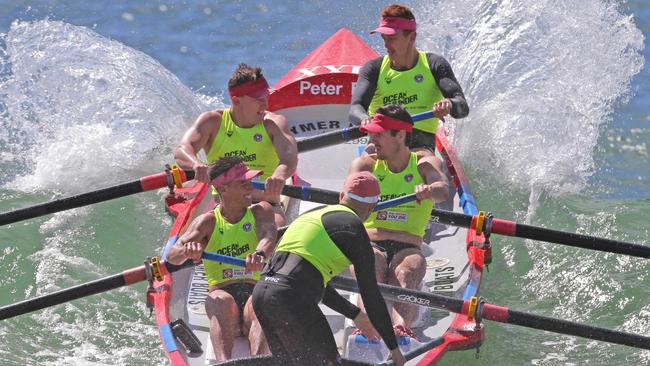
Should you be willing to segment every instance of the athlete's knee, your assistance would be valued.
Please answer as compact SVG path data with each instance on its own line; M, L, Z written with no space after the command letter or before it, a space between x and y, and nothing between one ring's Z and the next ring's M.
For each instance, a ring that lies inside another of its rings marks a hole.
M207 315L214 314L228 310L236 309L237 306L233 297L229 294L223 291L213 291L206 297L205 306L206 312L209 314Z

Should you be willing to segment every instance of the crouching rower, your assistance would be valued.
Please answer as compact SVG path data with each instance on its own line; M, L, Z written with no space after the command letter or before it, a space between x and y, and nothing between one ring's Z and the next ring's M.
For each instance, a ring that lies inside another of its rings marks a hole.
M207 251L246 259L246 270L232 265L204 260L205 271L208 279L209 291L205 304L207 314L210 320L210 335L217 362L230 360L235 337L242 335L248 337L251 355L269 354L268 346L261 328L252 308L251 293L263 267L265 258L270 256L273 252L276 241L277 230L274 221L274 212L272 206L264 201L251 206L253 189L251 179L262 174L260 170L251 170L237 157L226 157L209 164L208 174L220 197L220 204L214 211L198 216L169 252L168 261L174 264L180 264L190 259L197 263L201 261L201 255Z
M373 254L363 222L369 216L379 199L379 185L375 177L369 172L360 172L351 175L346 179L339 204L313 210L298 217L288 228L281 240L271 261L262 273L262 279L257 283L253 292L253 306L268 341L272 354L288 365L340 365L340 358L334 337L326 319L318 305L321 300L324 304L354 321L356 326L373 339L380 335L390 350L390 355L397 366L406 363L398 347L386 305L380 294L376 281ZM354 265L361 296L366 304L364 312L337 293L327 282L350 265Z

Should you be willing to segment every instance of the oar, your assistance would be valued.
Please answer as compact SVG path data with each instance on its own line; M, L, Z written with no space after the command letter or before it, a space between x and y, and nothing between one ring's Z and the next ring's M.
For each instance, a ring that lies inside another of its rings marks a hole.
M359 130L359 126L355 126L336 131L302 139L297 142L298 150L300 152L304 152L335 145L340 143L357 139L365 135ZM433 117L433 111L427 111L412 116L413 121L415 122Z
M0 226L61 211L80 207L117 198L164 187L170 185L178 184L194 178L194 172L190 170L179 170L167 171L152 175L143 177L137 180L73 196L67 197L44 203L3 213L0 214Z
M335 204L339 202L339 192L307 186L284 185L282 192L283 195L307 201L326 204ZM378 203L373 211L377 211L386 208L400 205L417 199L415 193L414 193ZM265 186L264 182L257 181L253 181L252 184L255 189L263 190Z
M146 279L146 271L145 266L140 266L109 277L104 278L46 295L26 300L6 306L0 308L0 320L12 317L70 301L142 281ZM209 260L245 267L245 260L240 258L226 256L216 253L208 252L204 252L202 258ZM401 204L406 201L415 199L415 195L410 195L383 202L384 207ZM161 265L166 265L169 272L172 273L179 269L193 265L189 261L179 266L163 263L162 261ZM278 228L278 234L281 235L287 228L287 226Z
M517 325L563 334L645 349L650 349L650 337L582 324L560 319L531 314L488 303L482 303L477 306L477 311L472 314L476 318ZM470 311L470 300L457 299L383 284L379 284L380 291L385 298L390 300L433 308L445 309L452 312L468 315ZM343 290L359 292L356 281L348 277L336 276L329 283L333 286Z
M121 287L130 285L147 280L147 271L146 266L142 265L122 272L117 274L93 281L34 298L28 299L12 304L0 307L0 320L2 320L64 303L81 298L115 289ZM194 264L190 261L180 265L174 265L160 261L161 266L166 266L168 272L172 273Z
M646 349L650 349L650 337L607 329L554 318L531 314L488 303L477 304L478 312L473 313L472 316L479 319L486 319L498 322L512 324L569 335ZM382 284L377 284L384 298L394 301L440 309L445 309L452 312L467 315L470 311L470 301L454 298L403 288ZM341 290L359 292L358 286L355 279L342 276L336 276L328 283ZM204 258L210 260L244 267L246 260L213 253L204 253Z
M479 229L487 234L494 233L502 235L518 237L595 250L646 258L650 258L650 247L644 245L598 237L566 232L529 225L522 224L511 221L485 216ZM281 193L287 196L322 203L328 203L338 198L339 192L323 189L286 185ZM431 212L431 217L435 222L468 228L472 226L474 216L456 212L442 210L433 208ZM376 210L381 209L381 202Z

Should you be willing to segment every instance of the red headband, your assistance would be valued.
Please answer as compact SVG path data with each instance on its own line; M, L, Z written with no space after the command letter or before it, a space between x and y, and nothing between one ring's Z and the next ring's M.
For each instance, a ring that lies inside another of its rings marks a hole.
M388 130L403 130L407 132L412 132L413 124L378 113L372 117L372 118L370 123L360 127L360 131L364 133L375 133L382 132Z
M259 170L251 170L243 163L235 165L225 172L221 174L211 181L211 184L216 188L219 186L225 185L235 181L249 180L253 178L263 174L263 172Z
M260 75L256 80L248 81L240 85L233 87L229 87L228 91L231 97L238 97L246 95L255 98L260 98L269 94L269 85L264 77Z
M399 30L416 30L416 21L413 19L409 19L398 17L382 17L380 23L379 27L369 33L373 34L377 32L388 35L392 35L396 34Z

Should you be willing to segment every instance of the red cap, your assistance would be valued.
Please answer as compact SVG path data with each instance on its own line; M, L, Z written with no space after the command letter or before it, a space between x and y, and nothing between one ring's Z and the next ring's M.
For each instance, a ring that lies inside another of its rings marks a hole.
M249 180L254 178L263 174L263 171L257 170L251 170L243 163L235 165L225 172L221 174L212 180L211 184L216 187L231 183L231 182L236 181Z
M349 175L346 179L343 188L344 194L354 200L365 203L377 203L379 200L380 191L379 184L375 176L371 173L367 171L361 171Z
M378 113L371 118L371 122L367 124L360 127L360 131L364 133L374 133L383 132L389 130L403 130L407 132L412 132L413 128L413 124Z
M246 95L256 99L268 96L270 92L269 85L264 77L260 75L256 80L248 81L242 84L228 89L231 97L240 96Z
M370 32L371 34L375 33L379 33L387 35L393 35L397 34L400 30L416 30L416 21L413 19L408 19L400 17L382 17L380 22L379 27Z

